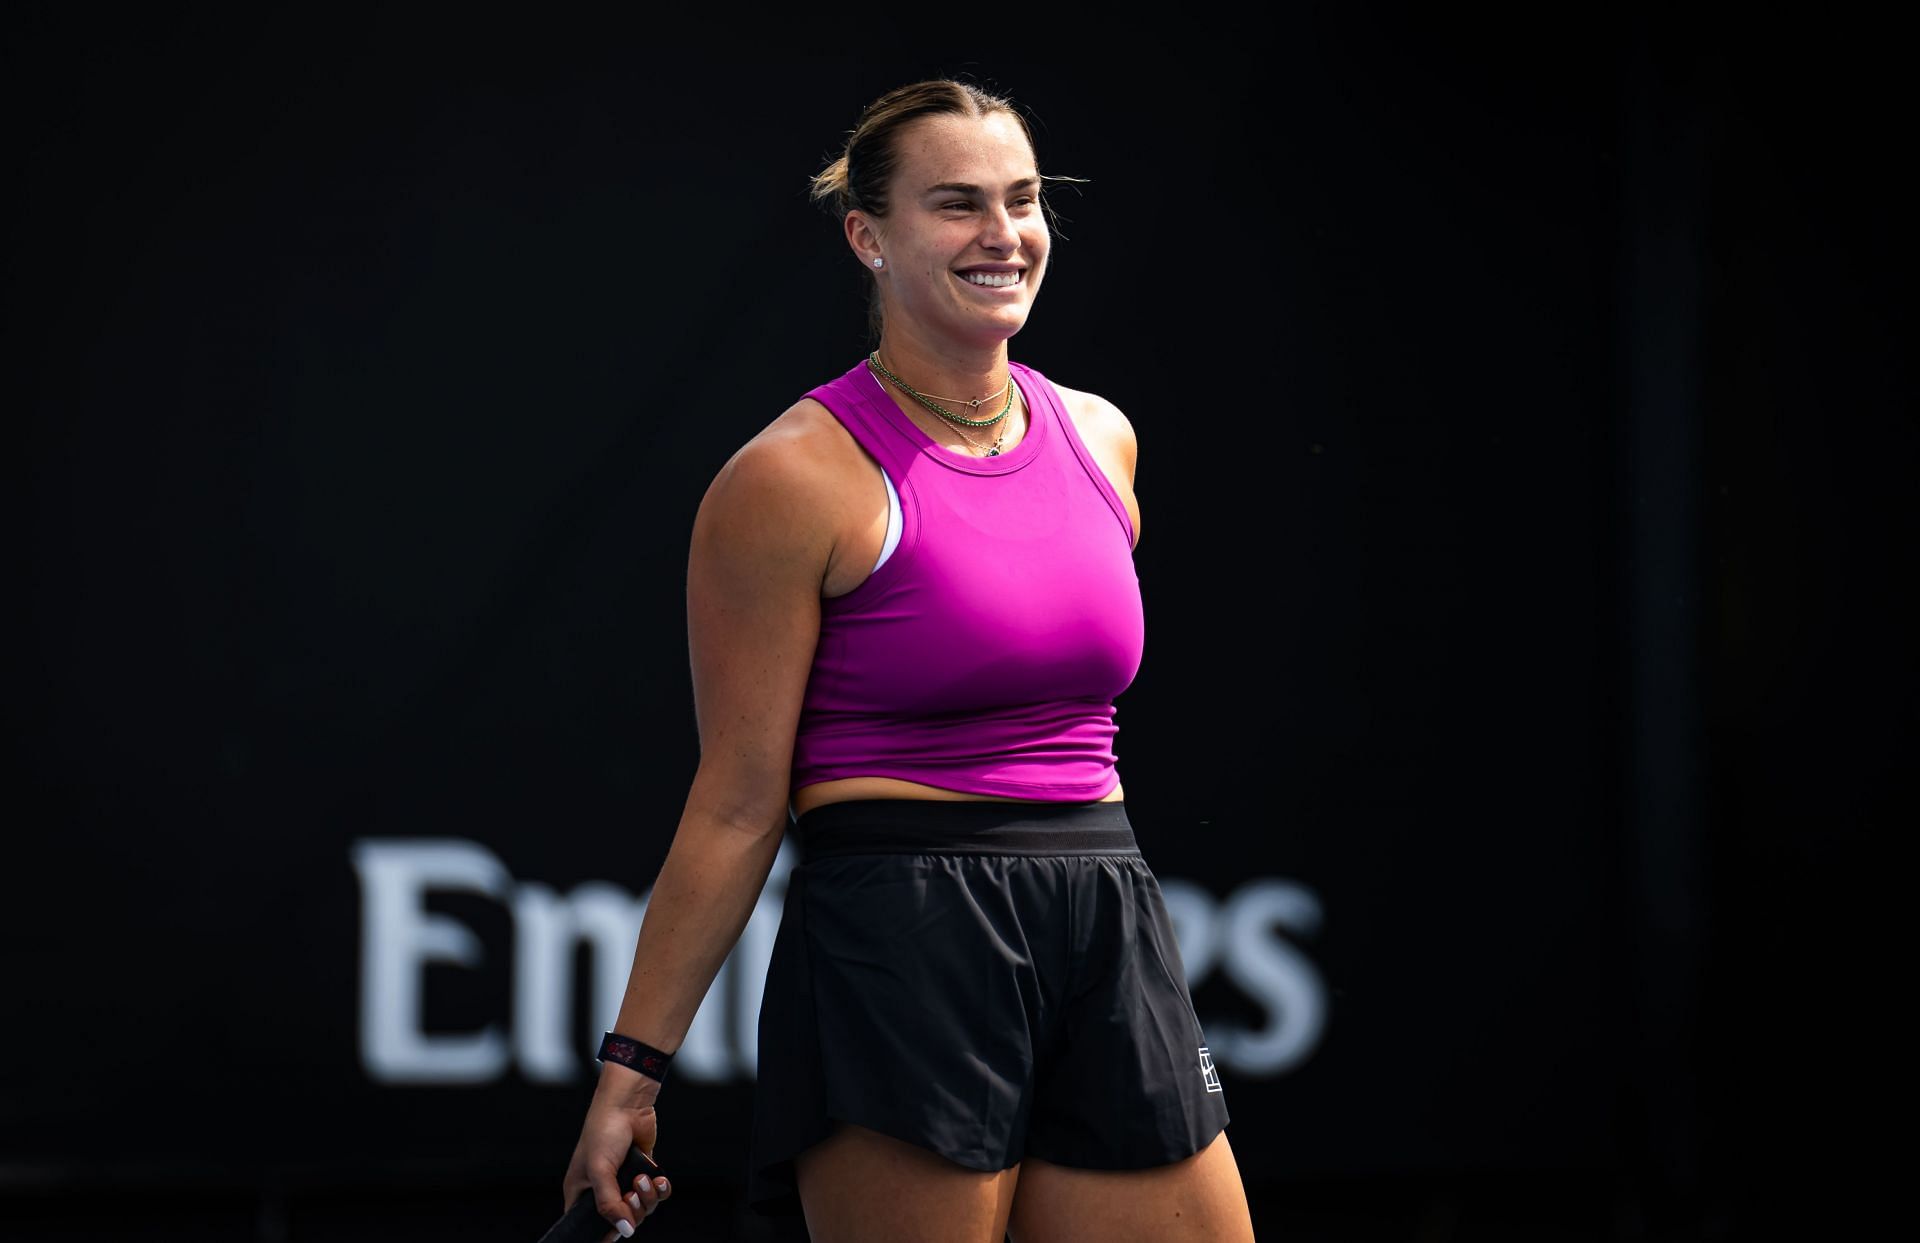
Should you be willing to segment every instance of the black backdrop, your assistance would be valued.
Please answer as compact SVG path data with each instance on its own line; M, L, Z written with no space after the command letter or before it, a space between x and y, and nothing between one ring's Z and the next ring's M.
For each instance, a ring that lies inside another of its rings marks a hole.
M741 15L685 30L167 13L131 22L11 16L5 56L15 187L5 286L16 625L7 697L14 757L0 1221L22 1239L104 1236L109 1221L179 1238L527 1238L548 1217L582 1105L597 978L663 853L695 760L681 598L687 530L704 485L738 443L866 347L858 273L804 183L873 94L914 77L959 71L1012 93L1035 113L1042 169L1079 176L1044 297L1014 356L1127 409L1140 434L1147 661L1119 706L1121 768L1145 849L1175 895L1198 1003L1223 1052L1235 1140L1264 1234L1302 1238L1732 1238L1847 1211L1866 1158L1841 1107L1870 1093L1889 870L1873 862L1912 752L1910 321L1902 316L1913 204L1885 160L1899 99L1877 31L1639 20L1409 18L1351 8L1296 11L1255 32L1197 17L1097 52L1017 22L946 44L899 31L780 31ZM706 1018L707 1070L675 1082L662 1108L681 1199L649 1228L688 1238L787 1236L736 1213L750 1085L751 961L740 962ZM429 1040L468 1070L460 1082L423 1083L407 1049Z

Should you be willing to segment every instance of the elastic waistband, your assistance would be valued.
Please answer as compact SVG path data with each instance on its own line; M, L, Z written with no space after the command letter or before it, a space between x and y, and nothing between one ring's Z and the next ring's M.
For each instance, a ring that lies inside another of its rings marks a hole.
M905 799L847 801L827 804L802 814L791 828L803 863L826 857L866 854L1137 855L1139 851L1122 802L1049 804Z

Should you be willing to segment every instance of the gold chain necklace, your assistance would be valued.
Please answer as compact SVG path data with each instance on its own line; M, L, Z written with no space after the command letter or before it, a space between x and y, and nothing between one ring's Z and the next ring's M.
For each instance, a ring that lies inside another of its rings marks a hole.
M955 398L929 394L921 394L930 400L965 405L977 413L981 405L1004 396L1011 381L1011 370L1001 389L979 398Z
M980 427L990 426L1004 419L1013 405L1013 389L1010 370L1007 384L1002 387L1007 401L996 415L986 419L969 419L946 409L908 384L880 363L877 349L870 354L868 361L870 369L883 376L921 405L955 426ZM964 404L976 404L962 399ZM980 401L991 400L991 396Z
M1002 426L1000 431L990 446L983 446L972 438L964 429L956 426L955 430L970 445L976 449L985 448L985 453L978 455L986 457L998 456L1002 451L1001 445L1013 425L1010 420ZM1026 410L1026 404L1022 401L1022 410Z

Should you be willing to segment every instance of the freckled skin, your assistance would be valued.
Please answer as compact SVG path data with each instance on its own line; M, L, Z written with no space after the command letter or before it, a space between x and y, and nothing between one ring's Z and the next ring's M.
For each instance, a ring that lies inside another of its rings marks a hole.
M1004 113L983 117L937 116L920 119L904 132L886 217L851 211L846 220L847 241L879 283L884 312L883 355L911 369L918 386L942 393L974 390L953 387L1003 374L1007 340L1024 326L1043 279L1051 239L1040 203L1037 164L1017 121ZM970 265L1024 265L1023 281L1009 289L980 289L964 283L958 272ZM979 187L973 194L929 190L948 183ZM874 256L886 259L884 268L870 269Z

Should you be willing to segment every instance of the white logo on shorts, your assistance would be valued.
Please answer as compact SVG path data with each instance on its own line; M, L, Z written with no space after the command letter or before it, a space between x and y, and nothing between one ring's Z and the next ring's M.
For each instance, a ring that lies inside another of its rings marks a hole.
M1210 1093L1220 1093L1223 1089L1208 1047L1202 1046L1198 1050L1200 1064L1206 1089Z

